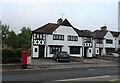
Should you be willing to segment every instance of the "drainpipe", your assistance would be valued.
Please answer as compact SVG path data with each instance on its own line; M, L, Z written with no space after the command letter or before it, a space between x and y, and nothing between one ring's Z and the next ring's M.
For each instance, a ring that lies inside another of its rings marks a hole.
M47 34L45 34L45 41L46 53L46 59L47 57L48 50L47 41Z
M84 36L82 39L82 57L84 57Z
M105 39L103 39L103 56L106 54L105 49Z
M84 63L84 37L82 37L82 54L81 63Z
M95 58L96 54L96 38L94 41L94 54L93 54Z
M117 40L115 36L115 51L118 49L117 44Z

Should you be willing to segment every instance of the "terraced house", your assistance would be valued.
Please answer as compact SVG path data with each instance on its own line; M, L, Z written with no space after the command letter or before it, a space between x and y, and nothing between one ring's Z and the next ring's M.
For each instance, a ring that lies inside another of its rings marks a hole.
M32 43L31 44L32 53L31 53L32 58L51 58L55 52L60 51L67 51L70 55L72 57L78 57L78 58L82 57L86 58L93 57L97 55L104 55L110 51L112 50L112 51L118 48L118 43L120 43L119 41L120 41L118 37L120 37L119 33L117 32L108 31L106 26L102 27L101 26L101 30L97 30L93 32L89 32L82 30L78 30L80 29L76 28L66 19L63 21L61 18L57 20L57 23L50 23L43 25L43 26L36 29L32 31L31 40Z
M116 32L107 30L107 26L103 26L102 28L101 26L101 30L96 30L92 33L93 39L93 48L94 52L93 52L93 56L97 56L95 55L94 54L96 51L97 55L104 56L105 56L113 52L115 52L115 49L116 51L119 47L117 46L119 46L118 42L120 41L119 38L120 32Z
M36 29L37 30L32 31L32 43L31 47L32 51L32 58L47 58L52 57L55 52L60 51L66 51L71 55L69 56L77 57L81 57L85 55L83 54L86 53L86 57L92 57L92 55L89 56L89 52L88 49L91 48L92 48L91 36L87 34L86 34L83 32L72 26L68 20L66 19L63 21L62 19L58 19L57 24L53 23L49 23L41 27ZM85 52L83 50L83 45L85 45L86 49ZM85 44L83 44L83 39L85 39L86 37L86 41ZM91 51L90 53L92 53Z

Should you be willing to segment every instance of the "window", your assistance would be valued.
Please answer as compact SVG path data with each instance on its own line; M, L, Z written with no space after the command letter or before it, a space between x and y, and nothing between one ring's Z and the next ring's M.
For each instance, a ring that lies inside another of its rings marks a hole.
M84 42L89 43L91 42L91 38L86 38L85 37Z
M64 40L64 35L53 34L53 40Z
M35 36L36 36L35 32L34 35Z
M91 46L91 44L88 45Z
M89 53L91 53L91 49L89 49Z
M119 43L120 45L120 41L119 39Z
M99 44L103 44L103 40L102 39L98 39L97 42Z
M98 53L99 53L98 49L97 52Z
M37 34L37 39L39 39L39 34Z
M43 36L44 35L40 34L40 39L43 39Z
M80 54L80 47L76 46L71 46L70 49L70 54Z
M34 33L33 36L34 40L36 37L36 33Z
M35 52L37 52L37 48L35 48Z
M45 39L45 34L37 34L33 36L36 37L36 38L41 40Z
M74 36L68 35L68 41L78 41L78 37L76 36Z
M109 44L113 44L113 40L109 39L106 39L106 43Z
M60 49L63 47L60 46L50 46L50 54L55 54L53 53L59 52L63 49Z
M88 46L87 42L86 45L87 46Z

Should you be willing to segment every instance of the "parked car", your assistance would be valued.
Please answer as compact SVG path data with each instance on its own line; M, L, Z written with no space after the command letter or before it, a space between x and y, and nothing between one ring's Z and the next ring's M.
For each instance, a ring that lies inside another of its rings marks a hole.
M116 57L120 57L120 55L117 53L111 53L107 55L110 55L108 56Z
M120 55L116 53L110 53L115 57L120 57Z
M53 59L57 61L57 62L61 61L65 61L69 62L70 60L70 55L65 51L60 51L62 52L57 52L53 55Z

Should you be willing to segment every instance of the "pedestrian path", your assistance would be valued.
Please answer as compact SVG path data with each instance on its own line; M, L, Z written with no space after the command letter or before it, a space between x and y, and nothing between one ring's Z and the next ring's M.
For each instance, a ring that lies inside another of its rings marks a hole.
M92 77L78 78L68 79L60 80L55 80L57 81L61 81L59 82L65 81L63 82L68 81L120 81L118 78L118 75L114 76L108 75L104 76L100 76Z
M73 61L67 62L57 62L52 59L32 59L31 62L33 63L29 64L28 63L27 69L24 70L33 70L40 69L38 70L43 69L56 69L71 68L77 68L92 67L103 67L106 66L104 67L109 66L118 66L118 63L116 63L113 61L104 60L98 59L84 59L84 63L77 62ZM17 71L15 70L19 71L24 69L21 69L21 64L17 65L13 64L15 65L9 64L4 64L2 69L4 70L2 71Z

